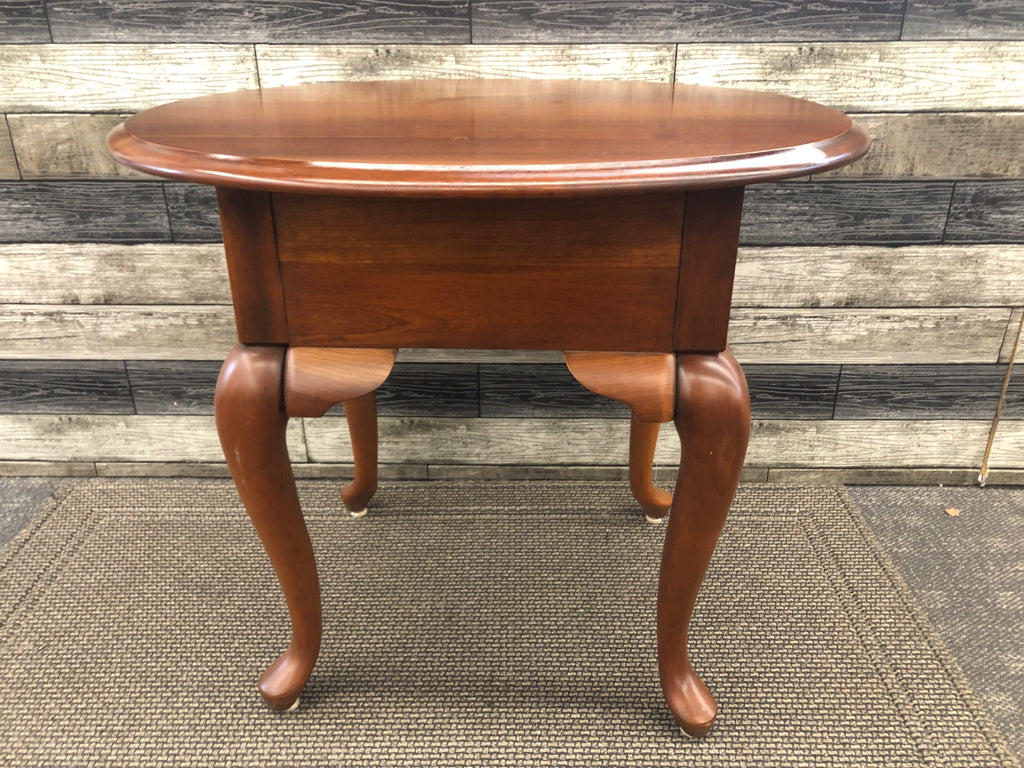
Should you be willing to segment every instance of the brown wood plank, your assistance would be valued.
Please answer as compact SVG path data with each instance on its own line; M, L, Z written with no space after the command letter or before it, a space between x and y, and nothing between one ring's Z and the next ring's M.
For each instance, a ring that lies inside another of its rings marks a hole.
M284 297L275 240L274 216L269 193L218 188L217 199L222 223L238 338L243 343L281 344L288 343L290 337L285 311Z
M301 345L400 346L548 349L670 350L683 206L680 194L552 200L377 200L275 195L274 202L289 326L293 341Z
M672 348L677 350L698 351L720 351L725 349L744 194L743 187L687 192Z

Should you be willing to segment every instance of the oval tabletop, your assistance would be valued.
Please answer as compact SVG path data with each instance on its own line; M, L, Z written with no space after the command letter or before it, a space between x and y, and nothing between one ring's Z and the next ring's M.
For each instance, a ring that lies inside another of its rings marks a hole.
M145 172L179 180L250 189L347 194L414 195L520 195L737 186L820 172L855 160L866 152L870 141L864 131L839 111L803 100L768 93L703 86L612 81L464 80L409 80L308 84L200 97L160 106L133 116L112 131L107 141L117 161Z

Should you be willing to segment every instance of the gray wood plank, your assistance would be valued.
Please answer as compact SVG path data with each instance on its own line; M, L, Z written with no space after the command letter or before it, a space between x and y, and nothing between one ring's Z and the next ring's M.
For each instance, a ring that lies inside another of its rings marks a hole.
M153 180L153 176L147 176L115 162L107 149L105 139L108 132L125 119L128 115L33 114L11 114L7 117L23 178L27 180L66 178L129 178Z
M756 0L721 0L711 3L693 3L670 0L631 2L599 0L564 0L553 2L537 2L533 0L472 0L473 37L474 43L539 43L674 42L876 40L895 40L899 37L903 6L896 0L877 2L858 0L813 4Z
M129 361L125 364L128 378L137 413L143 415L173 415L182 414L205 415L213 414L215 388L221 364L217 361L201 361L176 360L172 361Z
M1006 365L916 365L844 366L840 380L835 415L836 419L990 419L994 416ZM1024 382L1014 383L1010 394L1014 405L1006 418L1017 418L1024 413Z
M135 412L123 362L117 361L22 361L0 360L0 413L131 414Z
M629 409L625 405L590 392L577 382L563 363L550 364L484 364L480 365L480 416L498 418L629 418Z
M810 419L827 420L832 418L841 367L837 365L791 365L754 364L744 366L751 400L752 418L760 420Z
M732 311L730 326L730 345L741 364L756 363L830 364L991 363L996 362L1011 311L1006 308L950 309L840 309L810 310L737 308Z
M219 244L203 245L154 244L124 245L107 243L59 244L0 244L0 303L51 304L221 304L231 304L223 246Z
M1000 363L1008 363L1016 347L1016 363L1024 367L1024 336L1018 340L1017 333L1021 326L1022 316L1024 312L1024 307L1015 307L1011 314L1000 350L998 359Z
M902 36L906 40L942 39L973 40L1024 40L1024 6L1017 0L909 0L906 10Z
M174 242L197 242L216 243L222 240L216 195L213 187L195 184L165 183L165 192L172 236Z
M857 114L850 115L872 136L872 145L867 155L861 160L815 178L881 177L886 178L944 178L993 177L1018 178L1024 175L1024 113L1005 112L939 113Z
M773 91L821 102L848 112L870 112L1019 110L1024 96L1024 44L1017 42L861 42L806 44L785 43L749 44L685 44L678 47L676 74L678 81Z
M741 238L743 245L817 245L828 244L903 245L940 242L952 188L952 183L907 181L875 182L825 181L805 183L781 183L752 186L746 192Z
M390 45L386 46L334 45L306 46L276 45L257 45L256 50L262 87L267 87L317 81L423 78L516 78L520 77L641 80L669 82L672 76L675 46L669 44L655 45L627 45L562 46L546 45Z
M378 412L383 416L479 417L478 365L472 364L444 363L416 363L398 362L386 382L382 385L377 394Z
M0 242L134 242L167 241L170 236L162 186L158 183L113 181L92 182L0 182Z
M627 458L629 421L616 419L381 419L381 462L474 465L563 466L575 464L589 466L622 466ZM770 420L754 422L746 464L753 467L978 467L988 433L988 421L908 421L891 420L867 421ZM307 447L311 461L351 461L347 435L332 426L332 420L305 420ZM661 465L679 461L679 444L674 429L662 429L655 458ZM1007 422L1011 434L1020 422ZM1024 450L1017 446L1015 456Z
M234 316L230 306L108 306L0 305L0 358L17 359L171 359L223 360L235 342Z
M934 245L898 247L852 246L785 248L740 248L733 297L734 307L930 307L1009 306L1019 302L1024 293L1024 245Z
M629 410L627 406L588 391L573 378L564 364L485 364L480 367L481 417L489 418L628 418ZM752 365L745 368L751 399L754 418L792 419L831 419L840 366Z
M1024 465L1024 421L1011 421L1007 420L1000 422L994 441L989 466L993 469L1021 469Z
M981 245L877 246L741 247L732 302L738 307L926 307L1013 306L1024 296L1024 245ZM221 244L192 245L159 243L134 245L45 243L41 244L0 244L0 303L161 304L229 304L231 300ZM415 362L529 362L562 364L559 352L432 350L401 350L399 360Z
M180 99L213 93L259 87L252 45L149 44L93 44L71 45L48 44L44 45L0 45L0 111L25 113L54 111L103 112L133 111Z
M14 150L7 119L0 119L0 180L13 179L21 178Z
M0 0L0 44L23 43L48 43L52 41L43 0Z
M48 7L55 43L101 42L326 43L342 40L353 43L385 43L408 42L435 43L470 43L468 0L343 0L253 0L243 3L232 0L207 0L201 3L188 0L50 0Z
M0 461L129 461L220 462L224 459L212 416L66 415L0 415L0 432L5 438L0 444ZM292 461L307 461L303 439L303 426L301 420L291 420L287 428L287 443Z
M949 220L945 233L945 241L952 243L1024 243L1024 180L1003 181L973 181L957 182L950 210Z

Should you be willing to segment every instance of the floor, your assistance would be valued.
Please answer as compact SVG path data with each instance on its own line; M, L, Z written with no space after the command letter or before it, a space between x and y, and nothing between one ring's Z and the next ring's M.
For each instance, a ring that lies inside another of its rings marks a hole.
M848 489L867 522L960 665L971 686L993 716L1013 752L1024 764L1024 545L1024 488L994 487L853 486ZM65 481L60 478L0 478L0 549L43 508L47 500Z

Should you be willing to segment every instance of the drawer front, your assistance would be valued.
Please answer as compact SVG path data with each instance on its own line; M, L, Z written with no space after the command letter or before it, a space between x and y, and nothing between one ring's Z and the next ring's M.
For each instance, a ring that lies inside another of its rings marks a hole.
M359 198L282 194L272 196L289 336L293 344L316 346L630 350L671 351L683 221L684 194L675 194L496 200Z

